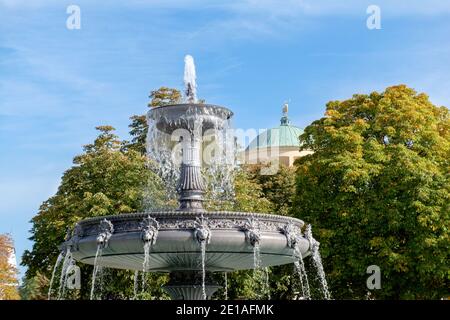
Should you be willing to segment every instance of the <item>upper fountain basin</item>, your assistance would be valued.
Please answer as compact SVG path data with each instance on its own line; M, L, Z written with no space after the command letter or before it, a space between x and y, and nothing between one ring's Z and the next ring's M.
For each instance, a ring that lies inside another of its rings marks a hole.
M233 116L233 112L227 108L215 105L194 103L188 103L184 104L179 104L169 105L153 108L149 110L147 116L150 121L154 121L157 129L170 135L175 129L185 129L191 132L195 129L201 129L203 134L207 129L221 129L226 121Z
M107 218L115 228L98 264L102 266L123 269L142 270L144 255L141 221L149 215L158 221L160 227L156 241L151 247L149 265L149 271L169 272L173 271L202 270L199 261L201 254L201 247L196 238L196 221L199 217L199 212L161 211L144 213L124 214L86 219L78 223L72 239L65 244L71 246L73 257L78 261L89 264L94 264L97 247L97 236L100 231L99 226L102 219ZM244 269L252 269L254 265L254 256L253 247L246 234L246 227L249 218L257 219L260 233L259 249L261 256L261 266L264 267L292 263L296 261L293 249L289 246L288 235L285 230L288 225L293 233L300 236L297 240L298 249L304 258L309 254L309 241L300 235L303 221L294 218L269 214L234 212L209 212L204 214L208 226L211 232L209 241L206 246L205 269L209 271L228 271Z

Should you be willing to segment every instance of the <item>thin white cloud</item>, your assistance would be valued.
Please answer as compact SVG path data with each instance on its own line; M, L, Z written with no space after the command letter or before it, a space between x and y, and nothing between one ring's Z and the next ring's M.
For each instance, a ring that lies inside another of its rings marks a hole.
M94 2L91 0L79 0L75 3L80 6L98 7L104 10L115 7L137 7L153 9L192 10L225 10L239 14L253 15L258 14L263 14L269 16L282 16L335 14L361 14L366 15L365 10L370 5L378 5L386 14L397 15L424 15L450 13L450 2L441 0L344 0L231 0L130 0L126 1L118 0L110 0L106 2ZM47 7L63 7L74 3L73 1L49 0L0 0L0 6L9 9L33 9ZM362 13L360 9L364 9Z

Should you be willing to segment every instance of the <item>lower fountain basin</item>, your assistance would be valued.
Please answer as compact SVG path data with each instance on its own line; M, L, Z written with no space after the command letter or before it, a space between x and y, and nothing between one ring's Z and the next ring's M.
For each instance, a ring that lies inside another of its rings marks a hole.
M99 265L112 268L135 270L143 270L144 254L141 223L143 219L149 216L157 220L159 224L159 230L156 243L151 246L148 271L163 272L202 270L201 265L201 246L195 236L195 219L200 217L201 213L186 211L160 211L143 213L124 214L87 219L79 222L73 233L73 237L64 244L71 246L74 259L80 262L93 265L97 248L96 238L100 231L99 226L101 220L107 219L114 225L114 231L102 253ZM211 232L210 242L206 246L205 270L210 271L228 271L248 269L254 269L254 248L246 235L246 224L251 217L258 222L260 234L259 248L261 259L261 267L265 267L292 263L297 260L293 254L294 250L288 244L288 238L285 229L288 224L299 236L304 223L298 219L282 216L266 214L231 212L205 212L203 215ZM297 240L298 249L304 258L310 254L308 240L301 236Z

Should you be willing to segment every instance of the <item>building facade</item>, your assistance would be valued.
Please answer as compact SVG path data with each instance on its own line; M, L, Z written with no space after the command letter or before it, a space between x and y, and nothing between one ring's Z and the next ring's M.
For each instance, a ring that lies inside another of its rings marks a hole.
M248 164L278 163L289 167L293 165L295 160L301 157L312 153L312 151L300 151L300 145L299 136L303 133L303 129L291 124L288 115L288 104L286 103L283 107L283 114L280 121L280 125L263 132L251 141L241 156L241 161Z

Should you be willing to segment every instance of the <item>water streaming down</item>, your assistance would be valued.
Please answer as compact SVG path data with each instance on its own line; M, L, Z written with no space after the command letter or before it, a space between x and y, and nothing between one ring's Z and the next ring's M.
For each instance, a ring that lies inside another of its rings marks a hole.
M235 194L234 187L234 179L237 166L237 151L234 138L231 119L224 119L221 117L215 117L212 128L205 131L203 136L199 137L202 141L200 150L203 167L203 177L207 185L207 191L206 198L213 200L232 200ZM164 183L168 200L173 200L178 197L177 188L180 177L180 164L182 160L183 149L183 145L178 135L187 134L179 131L176 134L170 135L158 129L156 118L164 116L163 111L153 110L153 116L147 116L148 129L146 143L147 156L152 164L151 167L158 175ZM194 127L201 127L208 114L200 113L197 108L189 106L187 114L199 113L195 120ZM153 202L150 193L146 202L146 209L157 209L152 207ZM219 109L214 112L221 112ZM157 114L161 111L161 115Z
M232 128L231 120L227 120L227 121L210 131L209 135L205 136L205 140L210 143L205 145L207 152L203 153L205 165L204 176L208 185L208 191L206 198L213 201L227 201L235 199L234 180L238 166L236 161L237 157L237 149L235 145L234 132Z
M194 223L195 228L194 232L194 236L201 249L201 259L202 281L202 296L205 301L207 299L205 283L206 279L206 246L211 240L211 231L209 225L209 219L204 217L203 214L199 217L197 217Z
M265 276L263 271L261 268L261 261L260 248L259 241L254 243L253 250L253 282L256 287L255 289L255 293L258 299L262 299L265 296L266 292L266 285Z
M313 263L317 271L321 287L320 289L322 293L324 298L328 300L331 298L326 279L319 250L320 243L313 238L311 225L308 225L305 232L305 235L310 244L310 247L312 258Z
M139 271L136 270L134 274L134 279L133 296L133 300L137 300L138 284L139 275Z
M299 280L303 299L310 300L311 298L310 292L309 283L304 264L302 257L301 256L299 260L294 262L294 266Z
M73 258L71 254L70 257L68 260L67 265L65 270L64 283L63 285L61 299L64 299L66 295L66 290L68 286L67 283L69 271L70 267L75 264L75 260Z
M224 276L224 282L225 282L224 286L224 290L225 300L228 300L228 285L227 274L225 271Z
M184 74L185 94L185 101L188 103L197 103L197 99L196 88L197 88L196 81L196 73L194 61L193 57L190 55L186 55L184 60L185 64Z
M292 258L294 261L295 272L299 278L297 280L300 285L302 299L310 299L310 291L308 277L305 268L300 246L301 240L303 239L302 235L301 230L292 223L289 223L282 228L282 230L286 237L288 247L292 248Z
M164 183L165 189L166 200L174 200L178 197L177 190L177 186L180 175L181 148L177 146L176 142L172 141L171 136L159 130L156 125L156 121L147 115L148 130L147 134L146 145L147 156L151 164L151 168L161 179ZM157 209L152 207L154 202L152 195L146 193L147 198L144 204L146 210ZM165 208L163 203L163 209L168 209L167 207Z
M92 277L92 282L91 286L90 299L93 300L95 296L96 290L96 283L98 277L102 281L102 273L101 258L103 253L103 249L104 249L108 246L108 242L112 235L114 231L114 227L112 223L108 219L103 219L99 224L99 233L96 239L97 248L94 261L94 265ZM100 282L100 292L101 290L101 284Z
M144 255L144 259L142 267L142 289L141 287L142 292L145 292L146 282L146 275L150 268L150 254L151 246L155 244L158 236L158 231L160 227L159 222L155 219L149 215L144 218L140 224L141 231L141 239L143 242Z
M62 265L62 268L60 276L60 281L58 293L58 300L63 299L64 297L65 290L66 284L67 270L68 268L71 264L72 256L70 247L67 247Z
M98 243L94 263L94 267L92 277L92 281L90 295L90 300L93 300L96 296L96 285L97 277L101 277L101 267L99 264L102 255L103 249L102 245Z
M193 58L187 54L185 61L185 72L184 76L185 88L185 100L187 107L183 114L173 118L167 116L166 108L154 108L147 115L148 129L146 143L147 155L155 171L165 183L168 200L177 199L177 188L180 176L180 165L182 160L183 148L182 140L194 135L201 140L201 160L203 167L203 177L207 185L207 200L228 201L234 199L234 180L237 163L237 150L230 116L228 110L214 106L206 107L206 104L197 104L196 89L196 73ZM158 130L157 123L162 118L169 127L180 127L171 134ZM152 209L151 194L146 203L146 209ZM188 123L189 130L181 129L183 123ZM208 129L203 128L204 124L208 124Z
M261 268L262 264L260 249L261 233L259 220L252 216L248 218L244 226L245 233L246 239L253 247L253 279L254 293L258 299L269 296L268 277L268 268L263 269Z
M144 258L142 274L142 283L141 292L143 293L145 292L146 282L146 276L150 266L150 252L151 242L147 241L148 242L144 242Z
M201 244L201 258L202 276L202 291L203 299L206 300L207 298L205 285L206 275L205 265L206 253L206 241L202 241Z
M58 255L58 256L53 269L51 279L49 285L48 296L48 300L51 300L52 289L56 272L59 266L63 260L64 256L62 252Z
M264 290L268 300L272 299L271 298L270 292L269 275L269 269L267 266L264 270L265 278L265 286Z
M256 287L255 289L255 293L258 299L270 299L269 275L268 268L262 268L261 266L262 260L261 262L260 245L258 241L254 246L253 249L254 266L253 267L253 282Z

